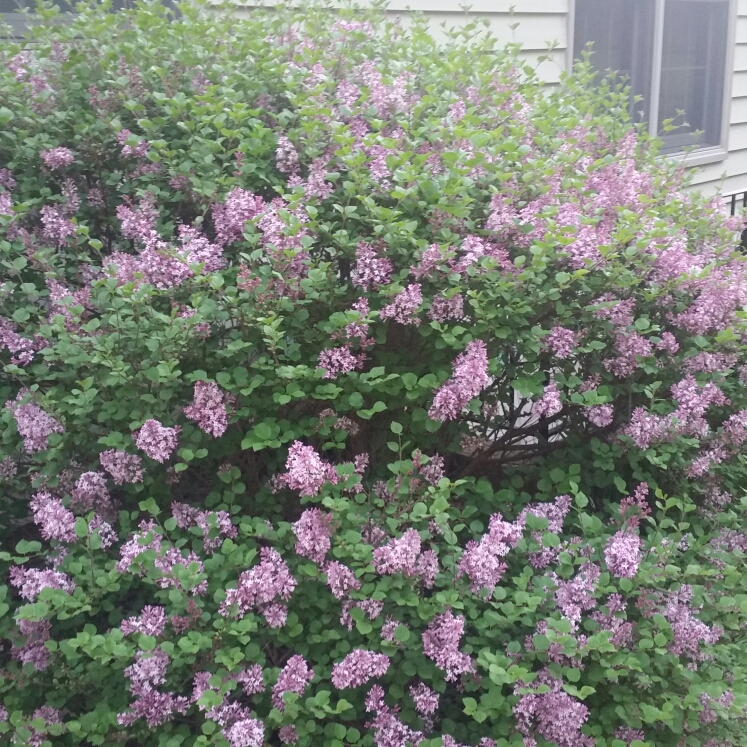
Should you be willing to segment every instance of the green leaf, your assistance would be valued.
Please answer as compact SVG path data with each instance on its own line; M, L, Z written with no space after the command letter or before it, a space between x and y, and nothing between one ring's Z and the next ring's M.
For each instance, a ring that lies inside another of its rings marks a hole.
M395 629L394 634L395 638L399 641L403 643L410 639L410 630L406 626L402 625L398 625Z

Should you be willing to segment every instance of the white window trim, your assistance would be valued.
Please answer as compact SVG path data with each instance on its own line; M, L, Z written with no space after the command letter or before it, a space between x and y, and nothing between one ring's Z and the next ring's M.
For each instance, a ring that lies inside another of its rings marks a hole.
M738 0L729 0L729 6L726 55L724 75L724 96L722 112L722 125L719 146L696 147L693 151L667 154L663 157L679 161L687 167L700 166L725 160L728 155L732 93L734 74L734 59L737 21L738 15ZM652 112L649 125L649 134L656 135L656 123L658 119L658 105L663 46L663 32L665 0L655 0L656 6L651 94ZM569 0L570 4L568 16L568 44L566 54L567 69L572 71L573 61L576 0Z

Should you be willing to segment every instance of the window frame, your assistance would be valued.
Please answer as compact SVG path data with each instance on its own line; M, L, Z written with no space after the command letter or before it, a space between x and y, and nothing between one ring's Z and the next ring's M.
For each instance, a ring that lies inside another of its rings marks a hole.
M734 59L738 10L738 0L728 0L728 19L723 89L720 141L719 145L696 147L688 153L682 151L666 154L666 158L679 160L686 166L700 166L725 160L728 154L731 106L734 74ZM656 4L654 18L654 43L651 76L651 107L648 126L649 134L657 135L657 128L661 82L665 6L666 0L653 0ZM576 12L576 0L569 0L568 25L568 43L566 53L567 70L571 71L574 63L574 43Z

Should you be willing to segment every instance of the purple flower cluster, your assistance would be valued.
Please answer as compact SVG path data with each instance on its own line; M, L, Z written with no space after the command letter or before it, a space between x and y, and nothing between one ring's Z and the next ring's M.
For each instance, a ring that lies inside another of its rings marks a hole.
M227 245L238 239L242 239L245 224L259 215L264 210L265 204L264 200L260 197L239 187L235 187L227 195L224 203L214 205L212 209L212 215L217 235L218 242L222 245Z
M285 704L283 697L285 693L294 693L301 696L307 686L314 678L314 672L308 665L305 659L299 655L294 655L288 661L280 673L277 681L272 690L272 705L280 710L284 710Z
M406 288L396 295L392 303L382 308L379 314L381 319L392 319L397 322L404 325L420 325L420 320L415 314L423 302L422 292L420 284L410 284Z
M525 736L525 744L536 734L559 747L593 747L596 743L595 738L581 734L581 728L588 718L589 710L585 705L562 690L562 680L556 678L545 669L532 684L528 685L520 683L523 687L538 690L538 686L546 685L551 688L549 692L533 692L522 695L513 710L519 731Z
M332 525L332 515L323 513L319 508L305 509L298 521L291 526L297 539L295 549L298 555L306 557L319 564L324 563L326 554L331 547Z
M71 495L71 507L75 510L84 513L94 509L106 514L111 513L113 508L110 494L106 485L106 478L102 472L84 472L77 481Z
M422 716L431 716L436 712L439 706L439 694L421 682L416 685L410 686L409 691L415 705L416 711Z
M40 348L42 344L40 340L29 339L20 335L16 332L16 327L15 323L0 316L0 347L5 347L11 355L11 363L21 366L25 366L31 363L36 353Z
M545 339L545 343L558 359L565 359L570 357L578 344L578 335L571 330L560 326L556 326L551 329L549 334Z
M319 456L312 446L307 446L296 440L290 447L286 463L287 472L279 477L281 484L295 490L299 490L301 496L316 496L325 482L337 483L339 478L333 466L321 460Z
M294 725L287 725L280 728L278 732L278 737L282 744L295 744L298 740L298 734Z
M597 427L602 428L609 426L613 422L614 416L614 407L611 405L598 405L590 407L585 411L585 415L588 421L593 425Z
M196 422L203 431L215 437L219 437L224 434L228 426L228 421L224 395L219 386L213 382L196 381L194 385L194 392L192 404L184 408L184 414L190 419Z
M175 696L171 693L158 691L156 687L165 683L167 669L171 658L160 648L152 652L138 651L134 663L125 669L124 674L130 681L130 690L136 699L130 704L130 711L118 714L117 720L120 725L131 725L140 719L145 719L149 728L161 725L173 719L176 714L185 714L189 705L189 699L181 696Z
M552 381L546 386L542 395L532 406L532 415L538 418L549 418L553 417L561 412L563 408L560 392L556 382Z
M47 620L34 621L25 619L19 619L15 621L19 632L25 638L20 647L14 643L11 652L12 658L24 664L31 664L36 671L44 671L50 664L50 650L45 646L45 642L51 638L51 623Z
M633 632L634 628L633 623L627 621L617 616L617 613L625 612L626 605L620 594L611 594L608 598L606 604L608 614L598 610L591 613L590 618L596 622L600 627L600 631L608 631L610 634L610 642L618 649L628 646L633 641Z
M65 508L60 500L55 498L45 491L41 491L34 496L30 502L34 523L39 527L42 537L47 540L58 540L64 542L75 542L77 538L74 530L75 518L72 512Z
M354 649L340 662L333 666L331 678L333 685L339 689L358 687L377 677L383 676L389 668L390 660L386 655L362 649Z
M346 345L334 348L326 349L320 352L318 360L317 370L325 370L323 378L328 379L336 379L338 376L346 374L361 366L361 361L360 357L354 355Z
M14 401L8 401L4 404L13 414L18 430L24 441L24 448L27 453L33 453L43 451L48 448L48 437L52 434L61 434L65 431L60 423L33 402L21 403L29 390L20 390Z
M437 390L431 407L428 414L432 419L443 421L457 419L471 399L479 395L482 390L489 384L487 346L480 340L475 340L468 345L465 351L454 360L452 377Z
M596 590L596 584L600 575L599 567L588 561L579 571L575 578L567 580L559 578L554 572L547 575L555 582L555 601L558 608L571 624L571 628L575 630L581 619L582 612L590 610L597 606L597 601L593 595Z
M615 732L615 738L625 742L627 747L629 747L630 743L634 741L645 741L645 732L641 729L636 729L628 727L618 727Z
M399 707L388 707L384 701L384 690L378 685L373 685L367 697L365 703L367 712L375 712L375 716L369 725L374 734L374 747L403 747L408 744L417 745L423 740L423 733L410 728L398 718Z
M432 587L438 572L438 559L432 550L421 551L421 539L417 530L409 529L399 538L392 538L384 546L374 549L373 554L374 565L378 573L385 575L401 574L410 577L419 578L427 588Z
M352 570L337 561L331 561L325 568L325 572L327 576L327 582L334 597L339 600L346 598L352 590L359 590L361 585Z
M276 166L279 171L286 174L297 174L300 168L299 156L295 147L291 141L285 136L278 137L278 146L276 150Z
M433 321L443 323L449 320L461 320L464 316L464 300L462 294L457 294L452 297L448 298L441 296L436 296L431 303L431 308L428 313L429 318Z
M99 454L100 465L110 474L117 485L121 485L125 483L135 483L143 481L143 469L141 456L132 455L120 450L110 449Z
M602 362L605 368L619 378L625 378L631 375L640 365L639 360L653 355L653 344L636 332L628 333L619 332L616 337L615 348L618 355L613 358L606 359Z
M604 551L604 558L610 573L614 576L621 578L633 578L636 574L642 560L641 541L639 536L625 531L621 531L609 538Z
M672 640L668 647L670 652L676 655L682 655L694 662L702 661L707 657L700 649L702 644L715 644L722 636L723 630L716 626L710 627L705 623L694 616L691 606L692 590L689 585L683 585L679 592L670 594L662 613L671 626L672 634Z
M60 146L48 150L42 151L40 155L46 166L53 171L61 169L73 163L75 159L71 150L65 147Z
M291 596L297 584L287 565L277 551L269 547L262 547L260 554L261 561L248 571L244 571L239 577L237 588L227 590L225 599L220 608L220 614L224 616L232 615L235 609L237 617L242 617L248 612L255 609L263 614L269 626L275 628L284 626L287 616L287 607L277 600L287 601Z
M75 224L69 219L64 214L61 210L55 207L47 205L41 208L42 235L57 247L62 247L65 243L68 237L75 235L77 229Z
M121 622L120 627L122 633L126 635L136 633L157 637L163 634L167 620L165 610L162 606L156 606L146 605L139 616L134 616L126 619Z
M465 619L462 615L455 616L449 609L447 612L437 615L422 634L423 653L435 662L437 666L445 672L447 681L455 681L462 673L474 672L474 663L469 655L459 651L460 640L464 632Z
M75 584L65 573L55 570L26 568L19 566L13 566L10 570L9 575L10 583L18 589L21 596L25 599L32 601L46 588L59 589L71 594L75 589Z
M135 443L146 455L161 463L166 462L178 445L178 429L165 427L157 419L150 419L145 421L140 429L136 432Z
M490 518L489 530L478 542L470 541L464 551L458 565L458 575L465 574L471 579L473 593L478 594L483 588L491 594L501 579L507 567L502 558L506 556L511 548L515 548L523 533L523 526L519 524L512 524L504 521L501 514L495 514Z
M146 140L140 140L134 145L127 144L129 140L136 138L130 130L126 129L121 129L117 134L117 141L122 146L121 151L122 158L133 158L137 159L144 158L147 154L150 146Z

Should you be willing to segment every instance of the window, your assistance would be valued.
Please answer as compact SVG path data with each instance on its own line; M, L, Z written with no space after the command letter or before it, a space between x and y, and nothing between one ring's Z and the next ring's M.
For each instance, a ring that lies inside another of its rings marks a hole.
M625 76L633 94L643 99L636 104L631 102L631 113L636 120L648 122L651 133L660 135L664 142L663 152L676 153L688 147L717 148L723 145L731 76L727 70L730 47L731 21L735 17L734 0L575 0L573 40L574 60L592 42L592 64L601 73L613 70ZM673 119L677 129L665 134L662 129L667 119Z

